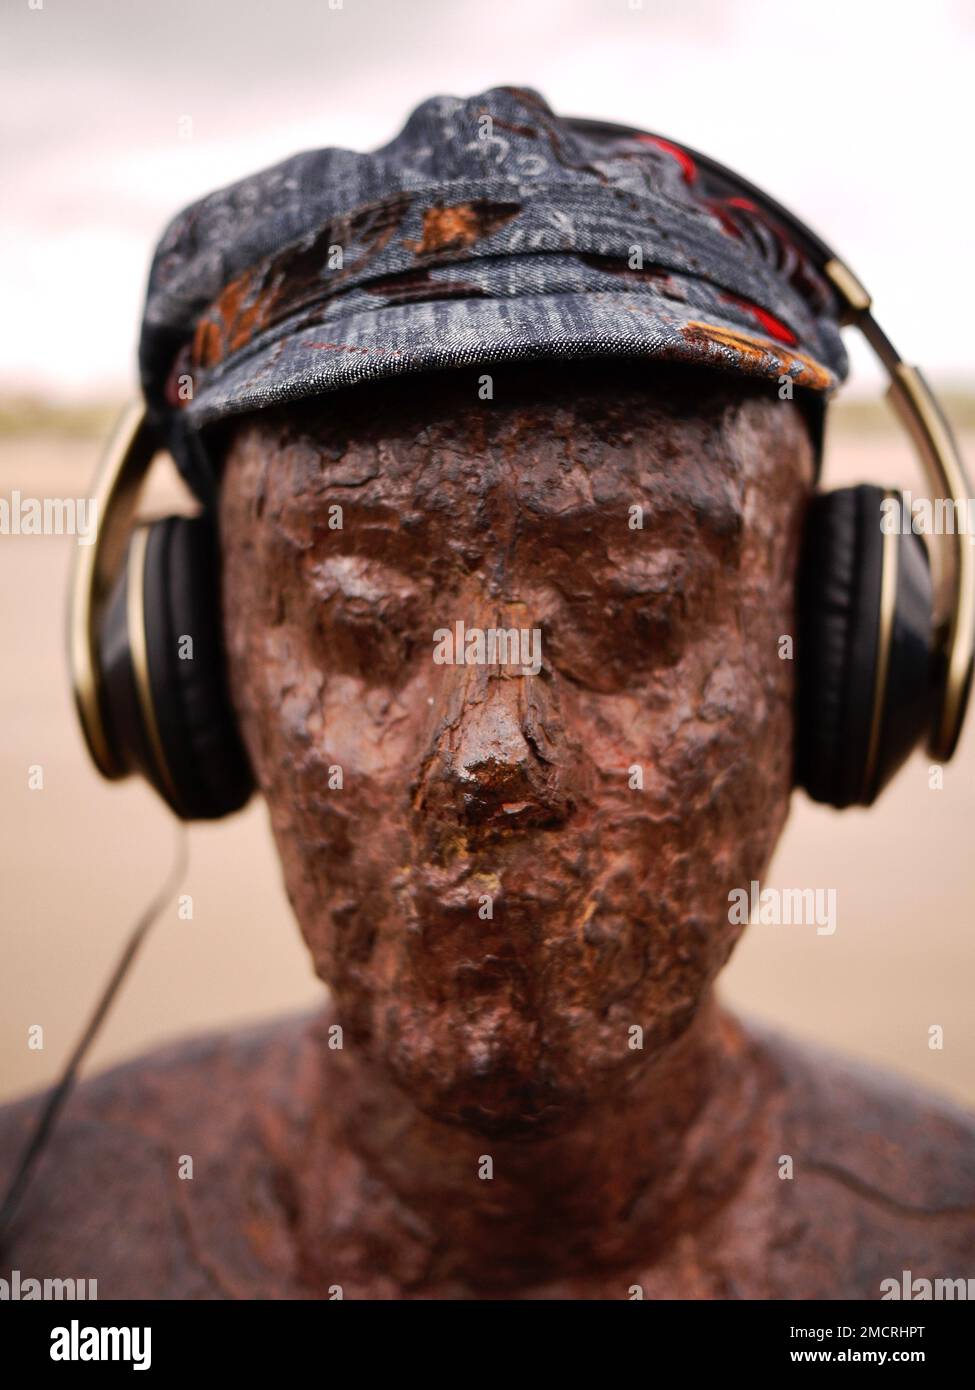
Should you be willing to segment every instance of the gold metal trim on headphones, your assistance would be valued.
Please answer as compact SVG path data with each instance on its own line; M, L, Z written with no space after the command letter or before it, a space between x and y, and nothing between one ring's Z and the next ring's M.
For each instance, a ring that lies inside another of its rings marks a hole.
M890 378L887 395L913 441L923 469L934 488L952 501L955 517L965 514L971 489L962 458L943 412L919 370L903 361L872 315L872 300L862 284L842 262L835 257L827 262L823 271L848 309L844 321L859 329ZM951 555L950 595L936 618L936 656L942 665L938 722L930 732L926 747L932 759L948 761L956 749L970 691L975 643L975 556L961 531L956 527L947 545L937 550ZM890 631L886 637L888 653L878 653L878 660L888 658ZM885 573L890 549L884 545Z
M137 399L125 409L109 442L94 487L96 527L93 545L77 549L70 585L69 630L69 657L74 697L87 747L100 773L114 781L126 775L126 769L119 764L113 752L105 718L98 652L98 623L111 589L124 561L140 492L157 449L150 434L142 401Z

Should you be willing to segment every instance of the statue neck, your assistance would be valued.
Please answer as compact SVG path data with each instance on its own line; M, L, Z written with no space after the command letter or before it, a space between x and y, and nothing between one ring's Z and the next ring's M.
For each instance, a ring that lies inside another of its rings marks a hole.
M315 1281L329 1285L384 1272L398 1289L419 1285L510 1289L641 1260L650 1265L733 1196L755 1159L764 1091L754 1053L738 1026L709 999L687 1031L662 1055L649 1061L635 1085L583 1110L572 1124L554 1134L509 1136L483 1135L423 1115L386 1074L352 1049L333 1050L328 1047L328 1018L314 1028L319 1057L310 1126L292 1163L297 1195L296 1227L303 1263Z

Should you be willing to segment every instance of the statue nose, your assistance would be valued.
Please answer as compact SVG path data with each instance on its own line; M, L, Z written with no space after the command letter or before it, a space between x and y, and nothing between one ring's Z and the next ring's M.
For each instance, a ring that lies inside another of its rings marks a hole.
M447 693L433 754L428 762L422 797L429 810L448 815L453 821L492 830L561 824L571 810L572 799L568 792L558 722L552 709L552 697L544 682L530 675L506 678L467 669L461 677L460 688Z
M560 818L565 809L557 763L548 761L534 744L519 711L510 708L514 702L502 697L474 707L462 721L457 747L451 750L447 772L465 818L470 822L491 826L550 823Z

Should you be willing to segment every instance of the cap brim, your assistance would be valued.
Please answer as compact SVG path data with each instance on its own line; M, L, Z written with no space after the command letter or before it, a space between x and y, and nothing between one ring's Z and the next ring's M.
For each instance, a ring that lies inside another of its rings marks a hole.
M796 386L829 394L841 379L830 367L758 331L746 311L731 303L723 314L702 316L701 308L657 295L597 292L494 299L467 298L354 309L288 330L281 326L204 374L182 414L197 429L217 419L311 396L330 393L355 384L413 373L550 359L622 357L685 363L782 382L785 377Z

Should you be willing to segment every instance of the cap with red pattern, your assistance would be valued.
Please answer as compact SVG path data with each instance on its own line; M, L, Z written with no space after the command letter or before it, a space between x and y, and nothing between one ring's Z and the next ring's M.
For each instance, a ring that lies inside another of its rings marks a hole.
M496 88L472 98L434 97L418 107L392 142L369 154L334 148L304 153L210 195L182 212L167 229L153 257L139 358L147 404L191 482L198 486L201 453L191 441L206 425L223 417L394 375L505 361L616 356L683 362L793 383L826 394L844 378L847 368L834 293L800 245L768 210L703 168L682 147L650 134L591 132L555 115L540 95L528 89Z

